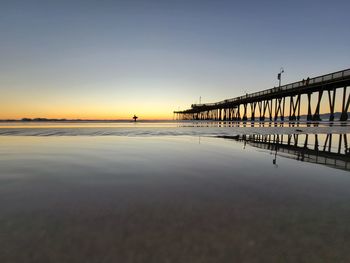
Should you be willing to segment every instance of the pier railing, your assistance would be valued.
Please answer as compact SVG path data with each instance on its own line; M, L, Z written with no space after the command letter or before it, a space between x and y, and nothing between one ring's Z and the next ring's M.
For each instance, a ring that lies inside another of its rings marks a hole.
M348 112L350 105L350 95L348 95L347 88L350 84L350 69L344 70L311 78L304 79L296 82L276 87L213 103L192 104L190 109L182 111L174 111L176 118L183 120L229 120L246 121L249 119L254 122L257 115L255 111L258 111L260 121L264 121L266 116L270 121L280 119L282 122L287 115L290 121L300 120L301 112L301 100L305 101L305 96L301 95L306 95L307 101L302 103L307 106L307 121L320 121L321 103L323 94L328 95L329 107L329 121L335 120L335 104L341 106L341 112L340 121L344 121L348 120ZM342 91L342 100L336 100L337 89ZM317 101L312 103L312 95L317 93ZM287 105L289 112L285 111ZM248 108L250 115L248 117Z
M345 70L339 71L309 79L309 80L305 79L304 81L299 81L281 86L282 87L276 87L269 89L261 91L248 94L230 99L225 100L213 103L193 104L190 106L193 108L199 107L218 106L229 103L233 103L248 99L251 99L263 96L281 92L282 91L287 91L302 87L304 87L316 84L320 84L324 82L328 82L332 81L341 80L347 77L350 77L350 68Z

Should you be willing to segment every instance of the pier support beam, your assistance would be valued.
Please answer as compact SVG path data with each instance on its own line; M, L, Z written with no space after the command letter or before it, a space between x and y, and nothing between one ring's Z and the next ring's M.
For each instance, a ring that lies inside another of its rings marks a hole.
M299 121L300 115L300 99L301 95L299 94L294 102L294 96L291 96L290 99L290 104L289 117L289 121L295 121L297 118ZM298 115L297 113L298 111Z
M343 92L343 96L342 109L341 118L340 116L340 121L347 121L348 119L348 110L350 102L350 96L349 94L348 98L346 102L346 91L347 87L344 87Z
M263 108L264 104L263 106L263 101L259 101L258 103L259 113L259 119L260 121L264 121L265 117L264 106Z
M279 115L282 122L284 119L284 113L285 103L285 99L284 97L282 98L276 98L275 103L275 113L274 120L276 121L278 118Z
M272 99L268 101L266 101L266 103L268 110L269 116L269 120L272 121L272 108L273 100Z
M255 111L257 102L252 102L251 104L250 102L251 112L251 121L254 121L255 119Z
M308 104L308 108L307 121L312 121L312 117L311 104L311 93L309 93L307 94Z
M299 94L297 100L297 109L298 107L297 119L299 122L300 118L300 112L301 98L301 94Z
M331 95L331 90L328 90L328 96L329 102L330 114L329 121L334 121L334 113L335 103L336 93L336 89L333 89L333 93Z
M313 116L313 121L321 121L320 114L320 105L323 93L323 91L319 91L318 100L314 115Z
M243 118L242 119L243 121L247 121L247 104L243 104L244 110Z
M236 120L239 121L241 120L240 110L240 106L242 105L238 105L236 115Z

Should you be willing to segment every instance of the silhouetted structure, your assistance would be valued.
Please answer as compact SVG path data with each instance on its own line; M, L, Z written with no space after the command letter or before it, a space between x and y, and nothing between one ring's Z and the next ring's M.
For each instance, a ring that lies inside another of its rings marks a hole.
M350 135L346 134L297 134L281 135L272 134L268 135L248 135L229 137L225 137L223 138L241 141L254 147L271 151L274 156L274 164L276 164L276 157L277 155L302 161L313 163L321 164L335 168L346 170L350 170L350 149L348 144L348 140Z
M329 120L334 121L334 115L336 91L342 88L342 107L340 120L345 122L348 118L348 111L350 103L350 96L347 96L347 88L350 84L350 69L340 71L317 77L304 80L274 88L222 101L216 103L196 104L192 104L190 109L182 111L174 111L177 120L204 120L235 121L248 121L247 110L249 104L251 113L250 120L255 121L255 114L258 107L259 117L259 121L264 121L266 116L270 121L279 119L282 121L288 116L289 121L300 120L300 115L301 95L306 94L307 96L308 107L307 120L312 121L316 121L320 120L320 114L321 100L324 92L328 92L329 111L330 115ZM312 111L311 102L311 97L313 93L318 93L316 108ZM289 116L285 112L286 98L289 98ZM243 108L243 114L240 113Z
M138 118L135 114L133 117L134 121L135 122L136 122Z

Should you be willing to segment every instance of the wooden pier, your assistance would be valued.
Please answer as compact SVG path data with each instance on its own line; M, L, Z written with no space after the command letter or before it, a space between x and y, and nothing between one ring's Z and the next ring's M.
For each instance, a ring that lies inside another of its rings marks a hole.
M306 95L307 101L307 121L321 121L320 115L321 101L324 94L327 93L328 97L328 106L327 113L329 113L329 121L335 121L334 113L336 102L341 104L341 112L340 121L346 121L348 118L348 112L350 104L350 95L347 95L347 88L350 84L350 69L344 70L308 79L269 89L214 103L192 104L190 109L182 111L173 111L177 120L205 120L228 121L253 121L257 120L262 121L268 120L273 121L279 120L284 121L286 117L290 121L296 121L300 120L300 111L302 95ZM311 103L313 95L317 96L316 106L312 107ZM337 92L341 92L342 100L335 100ZM248 107L250 110L250 116L248 116Z

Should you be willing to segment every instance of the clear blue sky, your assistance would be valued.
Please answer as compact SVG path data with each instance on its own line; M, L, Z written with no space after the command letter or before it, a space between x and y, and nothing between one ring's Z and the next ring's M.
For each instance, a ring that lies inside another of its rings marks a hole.
M277 84L276 75L282 65L286 69L282 82L289 82L350 67L350 44L349 21L350 1L166 1L116 1L64 1L32 1L2 0L0 11L0 94L0 118L38 117L125 118L135 113L148 118L170 118L173 109L185 108L202 96L202 101L212 102L271 87Z

